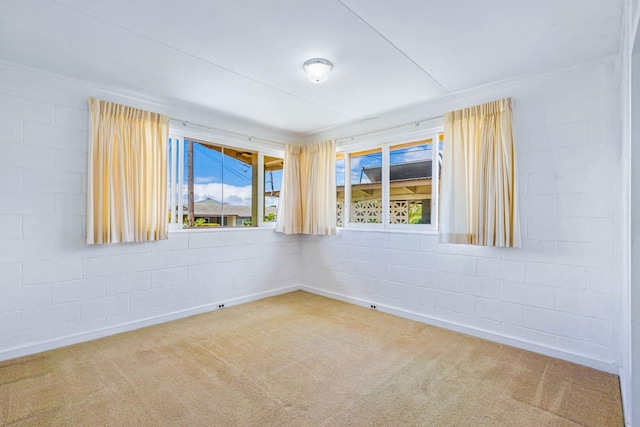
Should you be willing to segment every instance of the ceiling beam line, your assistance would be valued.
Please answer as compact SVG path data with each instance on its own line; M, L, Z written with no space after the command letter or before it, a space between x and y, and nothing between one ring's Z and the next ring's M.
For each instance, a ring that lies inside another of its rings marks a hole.
M345 118L349 121L354 121L355 119L333 109L279 88L236 71L197 55L178 48L172 45L150 37L142 33L121 25L115 23L88 12L80 8L68 5L58 0L49 0L58 5L75 11L107 24L113 26L162 46L213 66L242 78L244 78L258 84L319 108L323 109L337 115Z
M450 91L432 75L415 61L411 57L385 36L372 25L358 14L341 0L337 0L341 5L378 35L411 62L424 73L428 76L436 83L446 92L449 93Z

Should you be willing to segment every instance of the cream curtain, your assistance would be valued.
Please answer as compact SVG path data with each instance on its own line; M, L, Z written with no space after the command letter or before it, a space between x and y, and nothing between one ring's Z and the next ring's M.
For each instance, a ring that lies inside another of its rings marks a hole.
M283 177L276 227L276 231L287 234L301 234L332 235L336 234L336 228L335 145L335 141L328 141L309 146L286 146Z
M496 101L448 113L444 116L445 128L445 140L443 156L440 224L440 241L444 242L488 246L521 247L519 223L516 164L512 132L511 116L512 112L510 98Z
M108 102L89 98L90 122L90 138L88 154L87 217L87 243L135 242L168 239L167 225L168 220L167 201L167 147L169 120L166 116Z
M286 145L285 151L283 172L276 224L276 231L287 234L297 234L302 232L303 225L302 212L301 186L300 171L300 152L302 147L290 145Z

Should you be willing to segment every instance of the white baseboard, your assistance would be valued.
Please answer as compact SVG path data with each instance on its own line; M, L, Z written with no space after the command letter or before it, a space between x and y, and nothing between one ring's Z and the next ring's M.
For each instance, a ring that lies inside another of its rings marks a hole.
M496 334L496 333L425 315L398 308L386 306L378 304L374 301L365 301L357 298L318 289L304 285L300 289L308 292L322 296L369 308L371 303L375 303L377 310L404 318L455 331L496 342L549 356L617 375L619 374L619 368L616 364L601 361L577 354L547 347L542 345L517 338Z
M402 309L376 304L379 311L416 321L486 339L496 342L527 350L619 375L619 367L615 364L600 361L576 354L547 347L520 339L501 335L495 333L432 317ZM218 303L212 303L196 307L101 329L72 335L0 351L0 361L38 353L49 350L150 326L218 309ZM286 287L230 300L219 301L228 307L295 291L300 290L360 306L369 307L372 301L366 301L355 298L302 285Z
M53 339L33 344L22 346L0 351L0 361L2 361L33 354L66 346L96 339L166 322L207 312L218 310L218 303L224 303L225 308L232 306L291 292L302 289L300 286L290 286L269 291L229 300L221 301L161 315L130 322L96 330Z
M629 373L624 367L619 367L618 375L619 377L623 411L624 418L626 427L631 427L632 420L631 420L633 411L632 408L633 400L632 402L631 389L630 378L628 377Z

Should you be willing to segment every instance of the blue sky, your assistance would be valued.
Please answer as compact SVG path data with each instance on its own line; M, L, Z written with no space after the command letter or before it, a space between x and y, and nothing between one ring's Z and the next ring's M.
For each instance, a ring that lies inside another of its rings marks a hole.
M382 166L382 155L380 151L379 153L372 153L360 156L355 156L351 158L351 184L366 183L370 183L365 173L362 173L362 168L377 167ZM392 165L405 163L414 161L427 160L432 159L432 155L431 144L424 144L422 145L394 150L390 150L390 161ZM344 159L336 161L336 185L340 186L344 185L345 175Z
M199 143L194 143L194 192L196 201L210 198L230 204L237 205L251 205L251 191L252 167L229 156L224 156L224 168L222 160L223 156L220 152L207 148ZM418 146L394 150L390 150L390 156L391 164L398 164L407 162L432 159L431 143ZM351 180L352 184L369 182L367 176L362 173L362 168L380 166L382 165L382 153L371 153L365 155L353 157L351 163ZM345 178L344 160L338 160L336 164L336 182L337 186L343 186ZM273 186L274 192L280 190L282 179L282 170L273 171ZM265 193L271 190L271 175L267 171L264 178ZM276 205L278 200L267 197L264 205ZM184 181L186 186L187 179L186 156L186 146L185 149L185 172Z
M250 205L252 189L252 167L229 156L224 156L218 151L206 147L194 142L194 191L195 201L209 198L233 205ZM273 184L274 190L280 190L282 171L273 171ZM271 191L271 174L265 173L265 191ZM187 151L185 145L185 156L184 181L186 186L187 178ZM265 202L266 206L276 204L275 200L267 198Z

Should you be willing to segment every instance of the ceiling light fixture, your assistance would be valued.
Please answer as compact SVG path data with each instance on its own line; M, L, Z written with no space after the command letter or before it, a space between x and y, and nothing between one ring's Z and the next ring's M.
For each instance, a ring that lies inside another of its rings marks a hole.
M332 63L325 59L318 58L314 58L309 60L304 63L304 67L307 77L311 82L316 83L321 83L327 80L330 72L332 68Z

